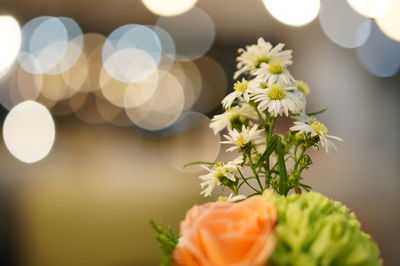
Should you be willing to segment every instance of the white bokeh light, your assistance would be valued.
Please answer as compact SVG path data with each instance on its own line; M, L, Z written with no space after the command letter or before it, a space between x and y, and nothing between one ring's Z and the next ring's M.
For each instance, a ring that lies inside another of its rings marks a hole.
M0 73L7 70L12 63L15 59L17 55L21 45L21 30L19 25L17 21L13 17L9 16L0 16L0 40L1 38L0 46Z
M52 69L45 74L50 74L55 75L63 73L70 69L78 60L82 53L84 41L83 37L83 33L78 23L74 20L70 18L66 17L59 17L58 19L63 23L67 31L68 37L68 42L66 50L64 55L57 65Z
M347 1L353 9L362 15L368 17L374 18L378 18L382 17L387 14L388 10L389 11L392 0L347 0Z
M380 29L389 37L399 42L400 42L400 0L393 0L391 4L389 12L387 12L384 16L377 19L376 20L377 23Z
M359 60L365 69L370 73L376 76L381 77L390 77L395 75L399 71L400 65L400 43L393 40L389 38L384 34L383 34L375 23L372 23L371 32L367 40L364 45L356 48L356 53Z
M120 81L125 82L140 82L147 79L156 71L162 56L162 46L158 35L151 28L141 25L133 24L129 24L120 27L115 30L107 37L102 50L102 59L105 69L111 76Z
M215 39L216 31L214 22L210 16L203 10L195 7L189 11L179 16L173 17L162 17L158 19L156 25L166 30L172 37L175 43L176 51L176 60L181 61L190 61L201 57L210 49Z
M351 8L347 2L343 0L339 1L335 0L326 0L322 2L319 19L323 32L335 43L346 48L354 48L364 44L369 35L371 28L371 20L357 13Z
M318 15L320 7L320 0L267 0L263 0L264 5L268 11L274 18L283 23L292 26L302 26L309 23L315 19Z
M46 157L50 151L54 143L55 137L55 126L54 121L48 109L42 105L34 101L29 100L16 105L8 114L4 122L3 129L3 135L6 146L10 153L20 160L26 163L34 163Z
M57 66L63 58L68 48L69 37L67 29L64 23L59 18L46 16L42 16L31 20L22 27L22 32L23 38L22 40L21 51L18 58L20 64L24 70L30 73L39 74L47 73L57 67Z
M164 16L173 16L181 14L187 11L193 7L196 4L197 0L167 0L169 1L163 0L142 0L142 3L152 12L157 15Z
M132 108L126 108L125 110L131 121L141 128L151 131L156 131L161 130L170 126L178 119L184 108L184 90L178 79L172 74L166 72L159 81L157 89L150 99L143 104ZM132 104L131 102L127 102L126 105ZM125 100L130 100L126 96Z
M164 29L157 26L147 25L147 27L151 28L157 35L160 41L162 50L162 57L158 67L163 70L168 71L169 71L171 67L175 61L176 51L175 43L171 35L165 30Z

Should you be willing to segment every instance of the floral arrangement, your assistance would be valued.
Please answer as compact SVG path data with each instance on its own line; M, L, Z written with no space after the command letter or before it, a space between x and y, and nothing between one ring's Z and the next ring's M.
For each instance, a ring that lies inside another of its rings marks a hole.
M314 117L327 109L311 113L306 113L306 97L310 92L308 85L302 81L294 79L287 68L292 64L292 50L283 50L284 44L274 46L260 38L256 45L251 45L239 50L237 69L233 79L242 78L234 83L234 91L226 96L222 101L224 112L213 117L210 126L216 135L227 129L223 143L229 146L226 152L234 152L238 154L237 158L228 162L191 162L187 166L200 164L208 173L199 176L202 196L211 196L216 187L226 188L231 191L229 196L219 198L217 202L212 202L192 207L187 213L185 219L181 222L179 237L171 228L151 222L153 227L157 232L157 239L163 252L162 265L214 265L218 266L237 265L255 266L260 265L361 265L382 265L377 246L370 236L361 231L359 222L355 216L347 207L316 192L309 192L311 188L303 182L303 171L311 166L312 160L307 151L311 148L318 149L322 148L328 153L337 149L333 141L343 141L338 137L329 135L327 127ZM275 127L277 120L286 118L294 121L286 135L278 134Z

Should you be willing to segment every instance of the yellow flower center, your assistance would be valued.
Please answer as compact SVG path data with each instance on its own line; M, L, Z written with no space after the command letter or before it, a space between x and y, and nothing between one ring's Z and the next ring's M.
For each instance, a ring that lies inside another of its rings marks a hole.
M217 165L216 163L214 167L215 177L218 181L219 180L223 177L224 177L224 171L222 167L225 165L222 163L217 163Z
M286 96L286 91L284 87L278 84L272 84L268 91L268 97L272 100L280 100L285 98Z
M240 134L236 140L236 145L240 147L244 147L246 143L246 142L245 138L241 135Z
M248 81L244 80L240 81L242 82L239 81L234 84L234 89L235 91L243 93L248 87Z
M282 74L282 73L285 69L286 68L283 62L279 60L273 60L275 61L271 61L268 65L268 69L270 73L275 74Z
M317 121L315 121L311 123L311 127L318 135L325 136L327 133L328 135L328 130L325 125Z
M296 82L296 86L298 89L300 91L306 96L310 94L310 89L308 85L304 82L300 80L297 80Z

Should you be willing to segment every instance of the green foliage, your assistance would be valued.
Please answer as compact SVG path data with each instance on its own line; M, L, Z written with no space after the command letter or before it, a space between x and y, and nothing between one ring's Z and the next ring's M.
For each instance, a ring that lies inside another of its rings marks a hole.
M162 260L160 266L169 266L173 264L173 252L178 243L178 237L172 229L171 227L164 227L162 223L161 222L158 226L154 221L150 221L151 227L157 232L156 239L158 241L158 245L162 252Z
M279 215L278 222L275 232L277 240L277 244L268 264L270 266L293 266L300 265L315 266L319 265L340 266L378 266L383 264L379 256L379 251L377 246L370 236L360 230L360 223L352 212L338 201L334 201L318 193L312 192L307 192L300 194L293 194L286 197L280 196L267 189L264 194L268 199L274 202L278 210Z
M309 116L315 116L323 113L328 110L328 108L324 108L324 109L314 112L310 112L306 114Z

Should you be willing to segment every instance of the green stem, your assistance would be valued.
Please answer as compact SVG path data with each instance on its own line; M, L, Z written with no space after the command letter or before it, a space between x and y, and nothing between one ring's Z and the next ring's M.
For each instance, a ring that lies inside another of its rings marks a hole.
M270 169L270 156L268 156L265 161L265 170L266 174L265 179L265 186L267 189L270 185L270 180L271 176ZM269 141L273 133L274 128L275 124L276 118L272 118L269 126L268 131L266 135L266 147L268 147Z
M258 106L254 106L255 109L262 123L265 123L265 121L262 116L262 115L259 111L257 107Z
M245 178L239 168L238 171L244 182L252 189L256 192L258 193L262 193L256 189L249 183L248 183L246 178Z
M253 159L252 161L251 154L251 148L249 152L248 151L248 156L250 164L250 168L251 168L254 175L258 183L262 192L264 189L262 185L258 174L254 166Z
M297 144L296 143L294 150L294 154L293 152L295 163L297 160L297 150L299 145Z
M276 118L274 116L271 120L271 122L268 132L268 139L272 136L274 127L275 125Z
M270 178L271 174L270 172L270 168L269 155L267 159L266 158L265 173L265 187L268 188L269 188L270 184Z
M297 170L298 164L299 166L300 161L305 153L306 149L304 146L303 144L302 149L302 150L299 157L296 156L297 148L295 154L296 162L294 167L294 171Z
M243 184L247 184L243 181L241 181L238 185L237 187L238 189L239 190ZM249 177L247 178L243 178L247 180L246 181L251 179L255 177Z

